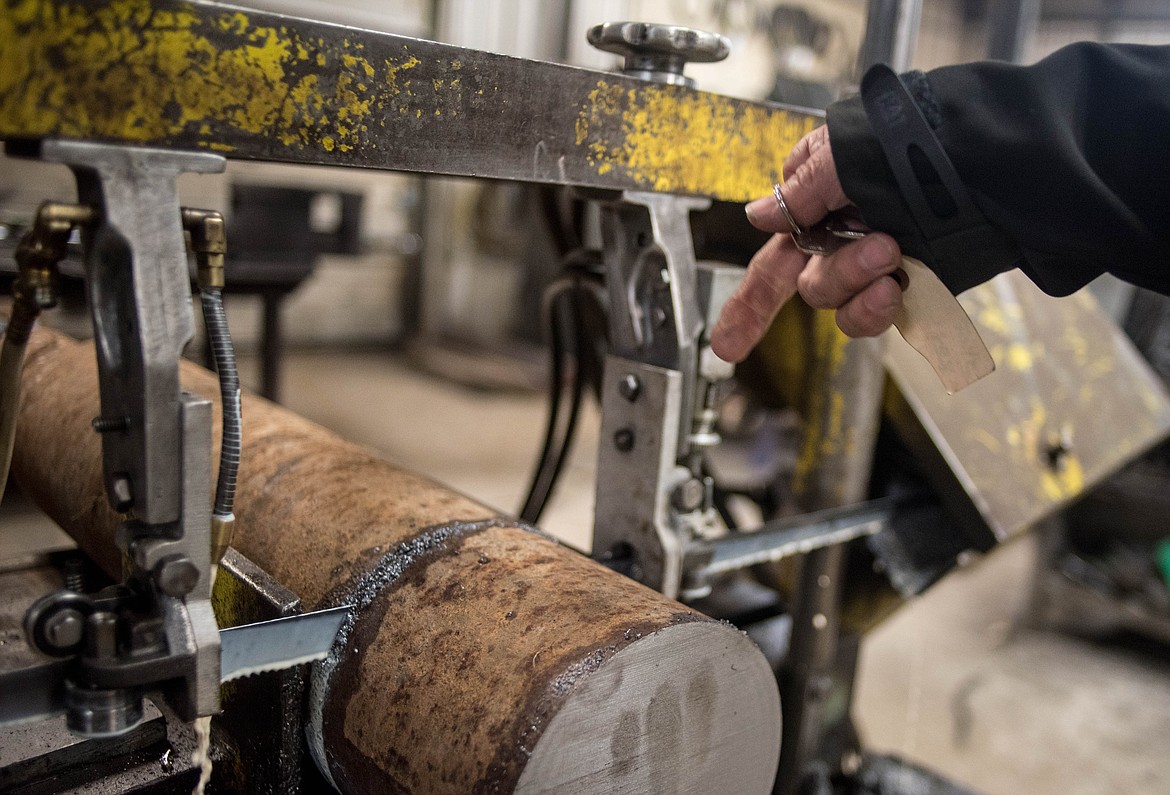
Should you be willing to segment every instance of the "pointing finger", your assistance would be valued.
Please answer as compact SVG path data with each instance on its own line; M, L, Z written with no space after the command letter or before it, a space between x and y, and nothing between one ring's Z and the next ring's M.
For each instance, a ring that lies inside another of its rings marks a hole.
M738 362L743 360L764 335L778 311L797 291L797 280L808 258L798 250L788 235L777 235L770 239L753 257L743 280L733 295L724 306L711 336L711 346L716 355L728 362Z

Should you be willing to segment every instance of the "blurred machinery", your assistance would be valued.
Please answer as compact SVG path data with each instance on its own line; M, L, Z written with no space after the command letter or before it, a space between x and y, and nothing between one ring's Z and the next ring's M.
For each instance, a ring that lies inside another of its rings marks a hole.
M758 240L734 205L771 190L780 156L821 120L819 113L695 91L682 67L727 54L723 37L670 26L624 23L595 26L589 41L624 58L621 74L601 73L199 2L24 0L0 15L0 131L9 155L69 164L80 186L77 204L45 206L42 231L27 239L6 343L30 347L25 400L17 415L12 374L0 400L0 430L16 425L14 471L22 486L77 538L87 558L39 559L0 569L5 641L0 650L5 727L0 784L11 791L185 791L195 779L187 720L212 714L213 790L250 791L608 791L626 787L778 793L952 791L925 772L865 752L849 718L852 680L860 634L957 564L1057 512L1170 432L1170 407L1158 379L1091 300L1052 301L1010 274L962 297L1000 367L997 375L949 397L927 365L899 340L846 341L829 315L792 306L739 374L710 354L707 333ZM224 253L222 218L179 205L173 182L180 172L222 169L224 157L479 177L542 185L550 231L565 269L545 296L554 363L548 439L520 523L395 469L262 401L251 401L241 441L229 342L212 340L219 381L177 362L192 327L184 229L213 303ZM556 545L534 529L573 437L576 409L591 390L603 407L592 562ZM97 354L55 336L27 336L36 309L54 300L60 260L74 228L79 230ZM214 447L243 530L227 551L230 499L208 511ZM318 624L327 608L344 612L340 634L325 653ZM78 738L39 718L63 711ZM211 442L213 402L221 408L222 443ZM712 617L746 629L763 653ZM221 678L277 668L223 688ZM870 42L872 52L896 53L891 40Z

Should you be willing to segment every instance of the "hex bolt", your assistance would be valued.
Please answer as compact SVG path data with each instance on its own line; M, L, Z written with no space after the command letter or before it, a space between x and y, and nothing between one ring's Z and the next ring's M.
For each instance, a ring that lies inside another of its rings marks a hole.
M616 448L622 452L628 452L633 449L635 442L634 431L630 428L622 428L615 432L614 437L614 443Z
M635 402L641 394L641 383L639 378L635 374L629 373L623 376L619 381L618 386L618 390L622 397L631 402Z
M154 568L154 578L157 585L162 592L169 596L180 598L191 592L199 581L199 571L195 564L187 557L180 555L171 555L163 558Z
M672 502L675 508L681 512L688 513L699 509L703 503L706 489L702 481L696 478L691 478L677 485L672 494Z
M59 611L45 622L43 629L44 640L55 649L64 651L78 645L81 641L83 636L84 618L80 612L70 607Z

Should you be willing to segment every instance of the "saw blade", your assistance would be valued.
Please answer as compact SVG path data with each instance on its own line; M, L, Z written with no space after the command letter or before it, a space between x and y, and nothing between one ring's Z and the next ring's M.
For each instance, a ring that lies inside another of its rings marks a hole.
M220 681L225 682L249 675L282 669L325 658L339 629L349 614L350 605L220 630L221 655L220 660Z

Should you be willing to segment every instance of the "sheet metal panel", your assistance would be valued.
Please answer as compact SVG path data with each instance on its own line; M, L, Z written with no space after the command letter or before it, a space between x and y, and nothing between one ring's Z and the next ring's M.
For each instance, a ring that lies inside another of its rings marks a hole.
M1072 501L1170 434L1170 404L1165 387L1122 333L1086 290L1064 299L1047 296L1016 270L964 293L959 300L978 327L996 362L997 371L952 397L947 395L928 364L895 334L887 334L886 363L907 404L988 526L1003 541ZM915 436L909 416L894 416L905 437Z

